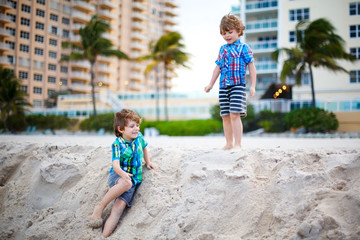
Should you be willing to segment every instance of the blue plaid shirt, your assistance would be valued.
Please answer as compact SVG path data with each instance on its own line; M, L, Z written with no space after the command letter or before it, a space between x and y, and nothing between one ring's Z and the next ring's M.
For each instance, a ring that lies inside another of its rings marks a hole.
M138 136L131 142L127 141L121 137L117 138L112 145L112 161L116 160L120 160L120 168L124 171L133 175L132 177L131 177L135 185L141 183L142 179L142 170L143 150L148 144L143 137L143 135L139 132ZM110 170L110 173L114 172L113 165Z
M247 64L254 61L252 51L248 45L247 45L239 40L232 44L226 44L221 47L219 53L217 60L215 62L220 68L220 74L221 72L220 81L220 89L227 88L225 87L231 86L238 85L242 83L246 83L245 74L246 76L246 68Z

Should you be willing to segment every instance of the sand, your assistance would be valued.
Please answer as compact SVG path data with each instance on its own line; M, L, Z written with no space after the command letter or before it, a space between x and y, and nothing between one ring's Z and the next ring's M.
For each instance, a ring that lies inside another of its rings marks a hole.
M158 172L144 170L143 180L134 199L132 208L126 210L115 231L108 239L196 239L200 240L223 239L360 239L360 139L309 139L244 137L243 150L239 152L218 150L224 145L224 137L153 137L148 139L150 157L160 168ZM107 176L111 161L111 144L115 137L110 136L0 136L0 239L102 239L101 230L88 228L86 224L96 202L100 200L107 190ZM111 206L104 211L103 217L108 216Z

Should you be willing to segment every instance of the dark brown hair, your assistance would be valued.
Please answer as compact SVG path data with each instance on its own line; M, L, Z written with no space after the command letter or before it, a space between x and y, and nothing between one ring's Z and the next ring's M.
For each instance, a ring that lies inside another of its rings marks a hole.
M114 122L113 126L116 137L122 137L122 133L118 130L119 126L121 131L122 130L128 125L130 121L133 121L139 124L141 123L141 119L137 114L137 113L131 110L127 109L123 109L120 111L115 113L114 116Z
M220 34L222 34L228 31L233 30L237 30L235 31L239 33L239 37L243 35L243 30L245 30L245 27L240 19L239 20L236 16L228 14L223 17L220 24Z

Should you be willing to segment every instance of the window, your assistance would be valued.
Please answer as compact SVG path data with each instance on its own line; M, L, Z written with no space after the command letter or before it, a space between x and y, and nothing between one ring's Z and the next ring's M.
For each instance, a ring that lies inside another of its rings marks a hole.
M44 24L39 22L36 22L36 29L39 29L44 30Z
M70 36L70 34L69 30L63 30L63 35L62 36L66 38L69 38Z
M25 39L29 39L29 32L21 31L20 33L20 37Z
M25 12L30 13L31 9L32 8L28 5L22 4L22 11Z
M61 72L66 73L68 72L68 67L62 66L61 67Z
M22 16L21 21L21 25L30 26L30 19L24 18Z
M54 64L48 64L48 70L56 71L56 65Z
M37 81L42 81L43 76L40 74L34 74L34 80Z
M51 89L48 89L48 96L51 96L55 95L55 90Z
M20 71L19 72L19 78L22 79L28 79L28 72Z
M48 77L48 82L51 83L56 83L56 78L51 76Z
M309 20L310 19L310 15L309 8L303 8L305 9L301 9L289 10L289 19L290 21L294 21Z
M359 38L360 36L360 25L350 25L350 38Z
M62 23L66 25L69 25L70 23L70 19L68 18L63 17L62 19Z
M360 59L360 47L356 48L350 48L350 54L351 54L357 58L355 59Z
M51 33L57 35L57 29L58 31L57 27L53 26L51 26Z
M6 15L9 17L12 22L16 23L16 15L8 13Z
M49 42L50 45L57 46L57 40L53 39L50 39Z
M41 17L45 17L45 12L43 10L37 9L36 11L36 15Z
M43 54L43 49L39 48L35 48L35 54L38 55L43 56L44 52Z
M6 30L13 36L17 35L16 34L16 29L14 28L6 27Z
M49 51L49 57L51 58L55 58L56 60L57 54L56 52Z
M356 2L354 3L350 3L349 6L349 15L351 16L360 15L360 2Z
M57 22L58 20L58 16L54 14L50 14L50 20L55 21Z
M61 79L60 80L61 85L67 86L68 82L68 80L63 78Z
M13 7L11 8L17 9L17 1L13 0L8 0L8 3L11 3L9 4Z
M28 87L27 86L23 86L23 84L20 88L20 90L21 90L26 93L27 93L28 89Z
M296 42L296 36L295 31L290 31L289 34L289 42Z
M40 42L43 43L44 41L44 37L39 35L35 35L35 40L36 42Z
M37 100L33 100L33 106L36 108L41 108L42 106L42 101ZM35 92L35 89L34 90Z
M45 0L37 0L37 3L44 5L45 5Z
M33 93L36 94L41 94L42 92L42 88L36 87L33 88Z
M9 48L14 50L15 48L15 42L10 41L6 40L5 43L5 44L9 46Z
M360 83L360 70L353 70L355 71L350 71L350 83Z
M28 45L20 44L20 51L25 52L29 52L29 46Z

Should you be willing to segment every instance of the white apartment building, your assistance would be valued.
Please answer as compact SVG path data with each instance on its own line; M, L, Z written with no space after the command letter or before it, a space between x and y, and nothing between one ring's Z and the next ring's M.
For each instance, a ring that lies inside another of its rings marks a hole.
M79 30L88 23L93 15L97 14L100 19L110 24L111 28L103 37L108 39L114 44L114 48L122 51L132 58L148 54L148 48L150 41L155 41L162 35L171 31L174 25L176 25L177 5L174 0L0 0L0 67L12 69L22 82L22 89L29 94L29 101L36 108L44 108L44 102L52 92L69 89L74 94L89 94L91 90L90 83L90 64L86 61L58 62L63 54L69 54L71 50L62 48L62 41L68 41L75 43L80 43ZM156 79L153 72L146 78L144 72L146 64L133 61L119 60L115 58L99 57L96 64L96 92L98 93L101 89L110 90L114 92L141 92L156 91ZM160 87L164 86L160 82Z
M282 61L285 59L280 59L279 63L275 62L271 59L271 53L278 48L286 47L290 48L295 46L295 27L299 20L312 21L319 18L325 18L331 22L336 29L337 34L341 36L345 41L345 49L350 53L360 59L360 1L354 0L239 0L239 5L232 8L232 12L240 17L246 26L245 34L243 40L251 46L254 54L257 73L257 90L260 94L264 92L271 83L280 83L279 77L282 67ZM360 60L353 63L342 61L344 62L337 62L347 70L353 73L354 77L342 72L335 73L323 68L313 68L315 93L317 106L327 110L337 112L360 111ZM304 105L309 105L311 100L311 91L310 87L309 74L304 74L301 86L294 86L292 90L292 102L291 108L297 108ZM294 84L294 80L288 78L288 84Z

